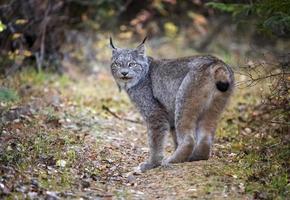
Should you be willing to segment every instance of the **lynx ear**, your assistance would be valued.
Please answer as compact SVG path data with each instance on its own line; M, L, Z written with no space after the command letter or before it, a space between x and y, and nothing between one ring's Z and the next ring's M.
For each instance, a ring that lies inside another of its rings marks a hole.
M114 46L113 41L111 36L110 38L110 47L112 50L112 55L116 55L119 49L119 48Z
M113 43L112 38L111 36L110 39L110 45L111 49L115 50L114 49L116 50L116 48Z
M143 55L144 57L145 53L145 45L144 45L147 38L147 35L143 40L142 42L136 49L139 55Z

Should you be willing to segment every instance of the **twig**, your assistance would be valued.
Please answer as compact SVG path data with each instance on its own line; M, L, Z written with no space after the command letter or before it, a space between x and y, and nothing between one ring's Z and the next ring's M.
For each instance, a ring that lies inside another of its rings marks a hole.
M247 75L246 74L238 73L245 76L247 76L250 78L250 79L244 81L240 81L236 82L235 86L241 86L242 84L246 84L246 88L247 87L255 86L259 81L264 80L270 78L276 77L277 76L281 76L290 75L290 73L284 72L280 73L272 74L265 76L259 76L261 77L254 78L252 74L248 73Z
M267 76L257 77L259 78L253 78L252 81L260 81L260 80L269 78L277 76L281 76L288 75L289 74L290 76L290 73L284 72L281 73L271 74Z
M120 120L124 120L132 123L142 124L142 122L140 121L133 120L125 118L122 118L118 115L109 109L107 106L103 105L102 104L102 109L106 111L110 114L116 118Z
M37 63L37 67L39 72L40 72L42 67L45 54L45 47L46 33L47 25L49 21L49 19L47 19L48 16L51 10L51 1L49 0L48 3L48 4L47 8L45 12L44 19L43 18L44 22L43 27L41 40L40 53L38 56Z
M106 111L110 114L116 118L121 120L121 117L120 117L115 113L108 108L107 106L103 105L102 104L102 109Z
M290 126L290 123L278 121L270 121L270 123L279 124L283 125Z

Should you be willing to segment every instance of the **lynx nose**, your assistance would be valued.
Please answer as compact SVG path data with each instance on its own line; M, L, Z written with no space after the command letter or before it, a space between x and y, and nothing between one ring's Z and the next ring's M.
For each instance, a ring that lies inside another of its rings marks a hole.
M127 71L123 71L120 73L124 76L125 76L129 73Z

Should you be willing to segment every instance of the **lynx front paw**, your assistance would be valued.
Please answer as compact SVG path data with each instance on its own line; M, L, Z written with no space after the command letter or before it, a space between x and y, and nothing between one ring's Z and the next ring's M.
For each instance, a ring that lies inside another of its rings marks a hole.
M142 173L146 171L157 167L161 165L159 164L147 162L142 162L144 163L140 163L139 166L134 170L137 172Z

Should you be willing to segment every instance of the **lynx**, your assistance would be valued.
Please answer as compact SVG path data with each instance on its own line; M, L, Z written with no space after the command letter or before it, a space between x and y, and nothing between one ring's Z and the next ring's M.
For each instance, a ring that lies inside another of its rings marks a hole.
M233 91L234 85L234 77L232 69L222 61L215 57L199 55L175 59L155 59L145 55L145 44L146 37L136 49L119 48L115 47L110 37L110 45L112 50L111 67L112 74L119 88L126 91L130 99L135 105L140 112L147 126L148 132L148 140L150 151L149 159L145 162L139 165L139 169L143 172L161 165L167 165L171 163L176 163L209 159L211 153L211 149L219 117L224 109ZM168 158L163 158L164 141L168 132L172 132L171 133L175 147L174 153Z

